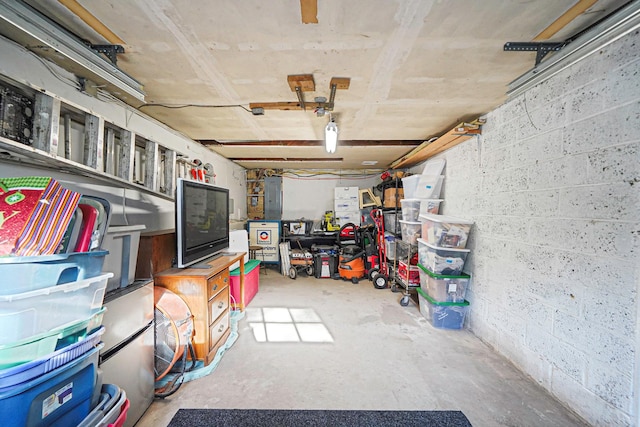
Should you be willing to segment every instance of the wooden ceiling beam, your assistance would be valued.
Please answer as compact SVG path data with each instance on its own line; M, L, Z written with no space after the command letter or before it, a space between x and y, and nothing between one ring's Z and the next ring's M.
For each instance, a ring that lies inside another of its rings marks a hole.
M300 0L301 16L302 23L307 24L318 24L317 13L317 0Z
M260 141L228 141L206 140L198 140L202 144L208 146L246 147L277 146L299 147L312 146L322 146L326 143L322 140L282 140ZM341 140L337 143L341 146L362 147L404 146L413 147L420 145L423 141L419 140Z
M114 33L104 24L97 18L89 12L89 11L79 4L77 0L57 0L59 2L91 28L107 40L110 44L124 45L127 43Z
M249 104L249 109L252 110L256 108L261 108L265 110L304 110L299 102L256 102ZM309 109L324 107L324 103L312 102L305 102L305 106Z
M485 121L480 119L472 123L462 123L436 139L432 141L427 141L422 144L407 154L396 160L390 165L392 169L406 168L422 162L444 151L481 133L480 125Z
M342 157L338 158L296 158L292 157L284 158L275 158L277 157L269 158L249 158L231 157L227 159L237 162L341 162L344 160Z
M562 29L582 13L595 4L597 0L579 0L579 1L551 24L536 36L532 41L542 41L550 39L554 35Z

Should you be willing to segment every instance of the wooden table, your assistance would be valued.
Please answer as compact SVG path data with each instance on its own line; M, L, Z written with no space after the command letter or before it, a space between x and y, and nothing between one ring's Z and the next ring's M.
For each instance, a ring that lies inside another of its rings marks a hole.
M244 263L244 256L247 254L244 252L239 252L234 255L229 255L230 261L224 261L227 269L233 264L237 261L239 261L239 276L240 298L240 302L235 305L240 311L244 311L245 307L244 302L244 280L245 276Z

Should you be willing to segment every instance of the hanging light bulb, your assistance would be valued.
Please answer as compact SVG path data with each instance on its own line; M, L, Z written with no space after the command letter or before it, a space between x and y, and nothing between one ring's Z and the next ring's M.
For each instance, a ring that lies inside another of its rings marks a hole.
M338 133L338 129L337 125L332 117L330 117L330 121L325 128L325 137L326 151L329 153L335 153L337 147Z

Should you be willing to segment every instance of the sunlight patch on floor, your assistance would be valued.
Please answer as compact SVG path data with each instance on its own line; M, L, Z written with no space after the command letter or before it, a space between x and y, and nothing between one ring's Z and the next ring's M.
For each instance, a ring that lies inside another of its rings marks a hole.
M257 342L301 342L314 343L333 342L333 337L314 309L307 308L266 307L268 308L246 308L246 318L255 338Z

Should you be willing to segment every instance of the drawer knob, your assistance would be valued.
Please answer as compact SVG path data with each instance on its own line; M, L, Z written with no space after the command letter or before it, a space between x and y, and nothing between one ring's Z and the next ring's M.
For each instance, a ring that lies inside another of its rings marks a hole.
M224 303L222 300L220 303L219 301L218 308L220 309L224 307Z
M217 290L218 286L217 282L213 287L212 289L213 291Z
M225 328L225 325L223 324L221 324L218 330L218 332L223 332Z

